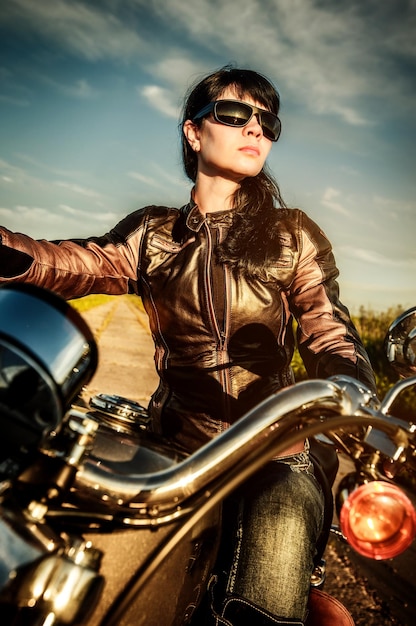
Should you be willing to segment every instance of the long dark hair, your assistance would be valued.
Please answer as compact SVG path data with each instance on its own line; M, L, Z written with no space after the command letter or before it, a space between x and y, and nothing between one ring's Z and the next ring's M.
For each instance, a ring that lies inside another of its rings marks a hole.
M256 275L269 262L278 256L279 244L276 229L276 210L286 206L282 198L278 184L265 166L255 177L245 177L233 196L233 225L224 241L218 247L216 252L220 260L238 271L242 271L249 275ZM207 76L191 89L184 104L181 128L187 119L193 120L196 114L207 104L221 97L222 93L230 86L235 92L237 97L243 99L246 94L277 115L280 107L280 98L278 92L266 77L252 70L234 68L229 65ZM197 173L197 156L190 146L182 131L182 156L184 169L188 177L195 183ZM193 123L202 124L202 120L198 120Z

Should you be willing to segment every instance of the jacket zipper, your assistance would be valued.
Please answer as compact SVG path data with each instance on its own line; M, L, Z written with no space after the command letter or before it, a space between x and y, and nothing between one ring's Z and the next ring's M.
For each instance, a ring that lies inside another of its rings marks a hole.
M231 384L230 375L224 366L227 362L229 357L228 352L228 334L229 314L230 304L229 299L230 283L230 277L228 268L224 265L221 267L224 274L224 307L222 325L221 327L216 313L211 281L210 278L213 272L212 264L213 250L213 242L211 232L208 225L206 225L207 238L208 242L207 250L206 273L205 279L206 283L207 301L211 319L212 326L217 337L217 365L219 366L218 375L224 394L223 404L224 412L222 423L228 420L230 406L229 397L230 399ZM219 235L220 242L223 232L220 226Z

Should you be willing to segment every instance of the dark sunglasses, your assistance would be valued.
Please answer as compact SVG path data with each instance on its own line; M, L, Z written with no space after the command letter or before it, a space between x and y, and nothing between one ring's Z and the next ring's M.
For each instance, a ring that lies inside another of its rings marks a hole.
M212 112L215 120L220 123L228 126L243 127L247 125L254 115L258 116L259 123L266 138L274 142L278 141L281 131L281 122L277 115L244 102L229 99L214 101L205 106L194 116L193 121L204 117L208 114Z

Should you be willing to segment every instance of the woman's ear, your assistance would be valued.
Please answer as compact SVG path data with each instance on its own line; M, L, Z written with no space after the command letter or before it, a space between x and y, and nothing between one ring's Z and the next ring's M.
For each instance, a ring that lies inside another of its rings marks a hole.
M200 146L200 129L195 123L190 120L186 120L183 125L183 132L190 146L195 152L199 152Z

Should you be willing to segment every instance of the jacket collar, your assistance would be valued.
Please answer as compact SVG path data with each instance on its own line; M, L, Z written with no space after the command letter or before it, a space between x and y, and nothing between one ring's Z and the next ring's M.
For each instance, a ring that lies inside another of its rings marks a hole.
M197 205L191 197L191 201L181 209L182 210L186 220L186 225L192 232L198 232L204 223L206 223L210 226L222 225L229 226L232 224L233 218L233 211L231 210L209 213L204 216L200 211Z
M186 225L191 231L198 232L201 228L205 220L205 216L203 216L198 207L192 199L189 204L184 208L186 217Z

